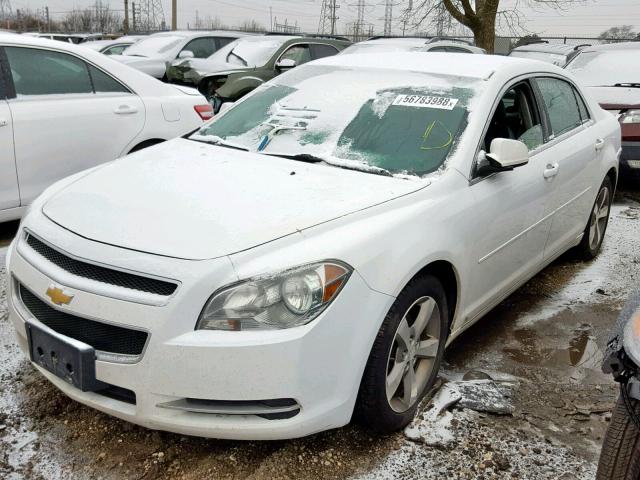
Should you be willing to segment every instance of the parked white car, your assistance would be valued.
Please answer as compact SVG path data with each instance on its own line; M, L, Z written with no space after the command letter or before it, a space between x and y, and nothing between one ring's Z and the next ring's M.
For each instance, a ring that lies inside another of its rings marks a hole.
M0 157L0 222L19 218L27 206L47 187L59 179L153 144L178 136L196 128L212 117L212 108L196 90L168 85L81 46L11 34L0 34L0 63L4 68L0 72L0 146L3 153Z
M302 436L347 424L355 413L370 427L380 431L398 430L411 420L422 397L434 383L445 346L565 250L577 246L588 259L598 253L605 231L617 175L620 138L619 122L591 100L569 74L549 64L496 56L426 53L393 53L376 55L340 55L305 64L266 83L189 137L177 139L65 179L48 189L31 208L8 252L9 311L21 348L47 378L73 399L139 425L191 435L241 439L276 439Z
M449 40L444 40L436 38L432 39L428 39L420 37L379 37L353 44L342 51L341 54L367 53L398 52L413 52L418 51L425 52L458 53L485 54L485 50L463 41Z
M146 36L140 36L135 35L131 36L123 36L116 39L98 40L80 43L83 47L91 49L107 55L120 55L129 47L142 39L146 38Z
M130 47L120 55L113 55L113 58L132 67L159 79L165 79L166 64L178 58L207 58L224 46L241 37L250 35L246 33L227 31L171 31L151 35Z

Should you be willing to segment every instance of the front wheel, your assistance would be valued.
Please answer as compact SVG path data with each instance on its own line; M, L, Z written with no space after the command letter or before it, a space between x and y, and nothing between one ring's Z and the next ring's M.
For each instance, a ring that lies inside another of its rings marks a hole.
M608 223L613 197L613 185L608 175L604 180L599 190L580 244L578 248L583 258L587 260L590 260L596 257L600 250L605 234Z
M365 426L381 433L387 433L401 429L413 419L420 401L434 384L444 352L449 323L446 296L441 283L430 274L412 280L399 295L387 315L377 335L363 375L356 407L356 415Z
M606 434L599 462L596 480L638 480L640 476L640 431L634 423L622 398L619 397L613 412L610 424ZM640 416L640 401L633 399L629 399L636 416Z

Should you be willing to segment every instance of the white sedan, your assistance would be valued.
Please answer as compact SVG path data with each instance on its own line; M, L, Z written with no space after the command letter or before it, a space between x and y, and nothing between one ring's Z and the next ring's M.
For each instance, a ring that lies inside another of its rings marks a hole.
M434 383L446 345L527 280L568 249L576 246L587 259L595 256L602 244L617 177L620 136L618 121L594 103L568 73L546 63L495 56L396 52L377 55L341 55L306 64L260 87L193 134L71 177L49 188L32 207L8 253L10 313L22 349L39 371L70 397L109 414L151 428L202 436L241 439L276 439L302 436L346 425L355 414L369 427L382 432L400 429L413 418L420 400Z
M211 118L213 112L203 96L193 89L170 86L81 46L11 34L0 34L0 139L0 222L19 218L26 207L47 187L59 179L153 144L187 133Z

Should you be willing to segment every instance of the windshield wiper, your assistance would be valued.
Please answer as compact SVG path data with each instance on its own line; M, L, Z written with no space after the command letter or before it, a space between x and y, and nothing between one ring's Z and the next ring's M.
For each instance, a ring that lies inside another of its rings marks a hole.
M236 57L242 62L243 62L244 66L248 66L248 62L243 58L239 55L233 51L231 51L228 56L227 59L228 61L228 57L232 55Z
M310 154L285 154L263 153L263 155L272 156L308 163L323 163L335 167L350 170L367 173L378 175L393 177L393 174L387 170L380 167L372 167L374 166L360 168L356 165L337 163L329 161L321 157Z
M211 135L201 135L195 134L187 138L191 140L202 143L229 148L237 150L246 151L250 151L246 147L231 143L226 141L220 137Z
M636 88L640 88L640 83L636 82L630 82L628 83L617 83L612 86L617 87L625 87Z

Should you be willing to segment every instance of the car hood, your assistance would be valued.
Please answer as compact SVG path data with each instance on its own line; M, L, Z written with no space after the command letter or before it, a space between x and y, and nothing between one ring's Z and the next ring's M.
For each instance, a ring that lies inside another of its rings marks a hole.
M640 88L622 87L592 86L587 87L587 88L593 98L606 110L619 110L627 108L631 106L636 106L640 105Z
M424 188L429 182L387 177L317 164L311 164L223 148L183 139L177 139L146 149L100 168L56 193L43 205L43 212L50 220L85 238L129 249L177 258L197 260L214 258L245 250Z

